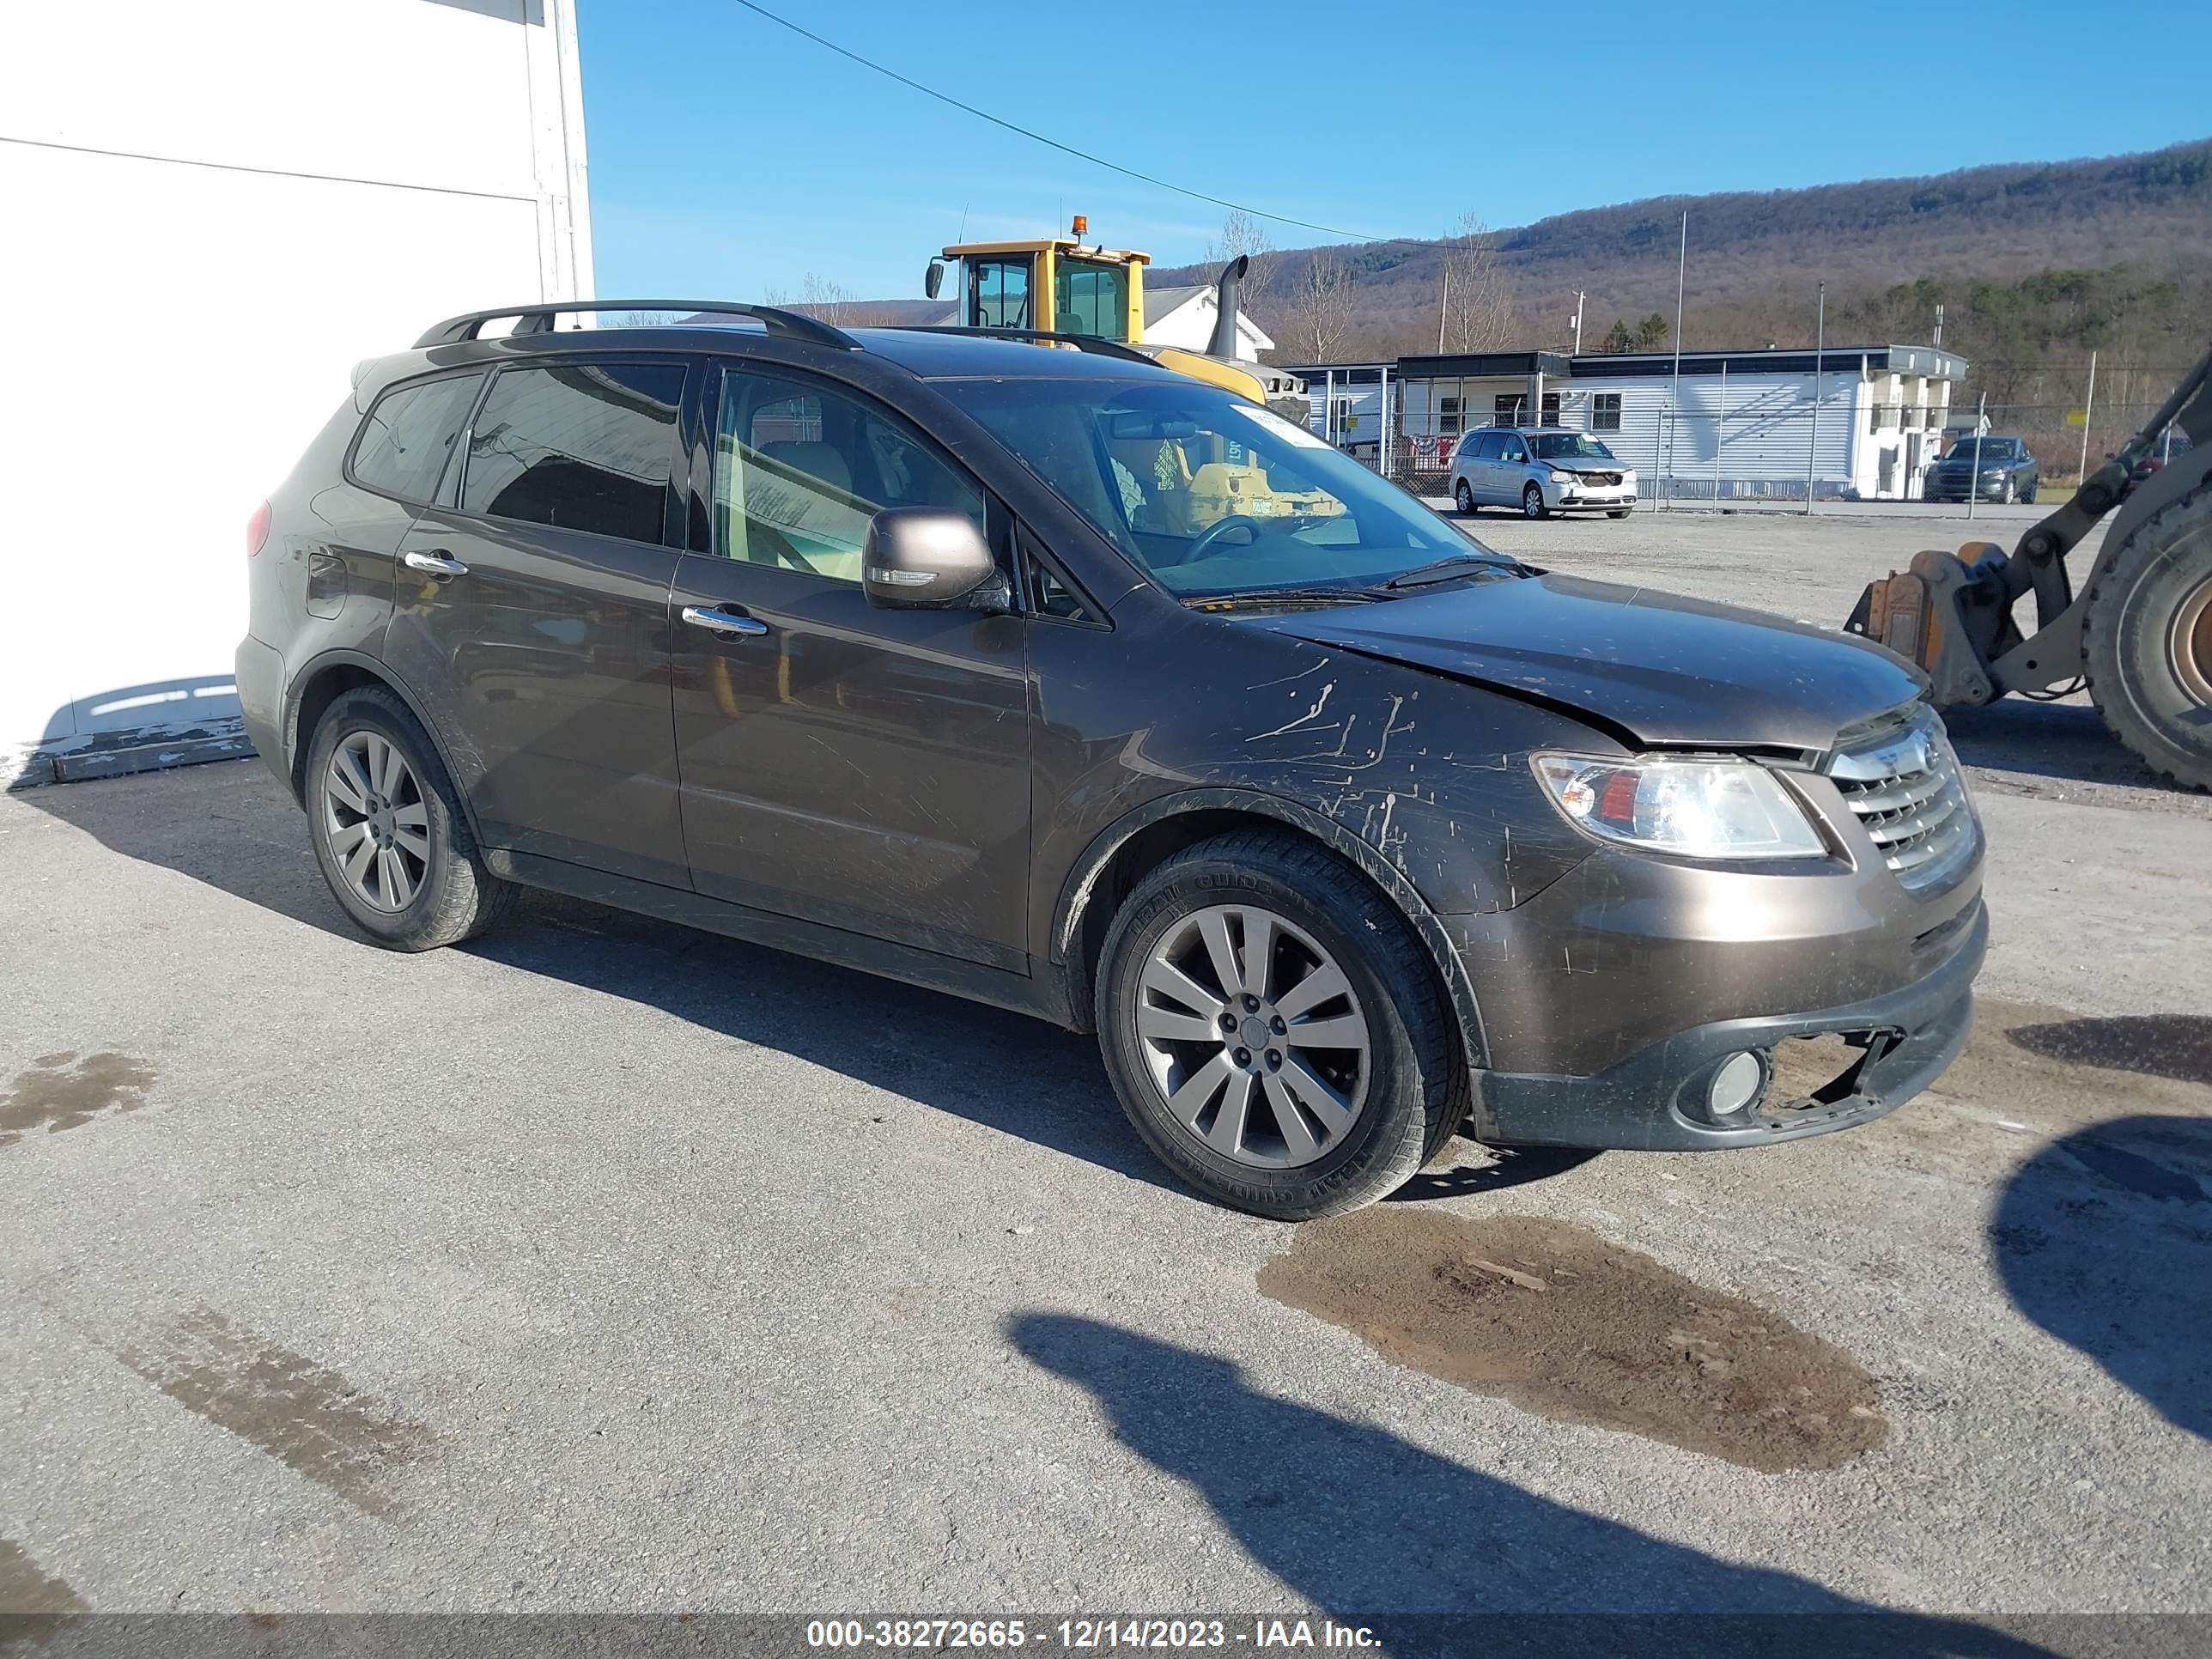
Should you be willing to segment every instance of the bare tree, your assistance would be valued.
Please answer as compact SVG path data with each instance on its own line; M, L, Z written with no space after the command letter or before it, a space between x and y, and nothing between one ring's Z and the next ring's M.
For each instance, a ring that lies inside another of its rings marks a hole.
M1442 253L1437 350L1473 352L1504 349L1515 343L1515 313L1510 291L1498 257L1495 235L1475 213L1462 213L1450 235L1441 246Z
M850 294L839 284L815 272L807 272L802 283L800 306L807 313L834 325L844 324L850 319L854 301Z
M1233 209L1227 216L1217 239L1208 245L1204 258L1216 274L1219 267L1241 256L1248 257L1249 263L1241 285L1241 305L1249 313L1267 303L1279 262L1277 252L1261 220L1243 209Z
M1291 346L1298 361L1317 364L1332 361L1340 350L1352 320L1354 300L1353 276L1340 250L1324 245L1310 252L1279 307Z

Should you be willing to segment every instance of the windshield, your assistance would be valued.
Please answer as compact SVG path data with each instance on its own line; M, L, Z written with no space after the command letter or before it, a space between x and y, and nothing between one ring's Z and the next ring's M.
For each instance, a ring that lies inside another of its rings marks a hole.
M1581 433L1535 434L1530 439L1536 458L1546 460L1583 458L1609 460L1615 459L1604 443Z
M1452 556L1488 552L1407 494L1298 425L1220 389L1192 380L1127 382L1026 379L937 381L937 388L980 421L1031 471L1173 595L1195 599L1280 588L1364 587Z
M2013 450L2013 440L1984 438L1979 441L1979 453L1984 461L2009 459ZM1972 460L1976 453L1976 441L1970 438L1958 441L1945 459Z

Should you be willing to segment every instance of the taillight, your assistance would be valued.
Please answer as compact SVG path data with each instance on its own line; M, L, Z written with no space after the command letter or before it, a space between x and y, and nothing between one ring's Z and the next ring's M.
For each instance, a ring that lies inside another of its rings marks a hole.
M271 521L271 507L265 500L249 518L246 537L248 557L253 557L261 550L267 538Z

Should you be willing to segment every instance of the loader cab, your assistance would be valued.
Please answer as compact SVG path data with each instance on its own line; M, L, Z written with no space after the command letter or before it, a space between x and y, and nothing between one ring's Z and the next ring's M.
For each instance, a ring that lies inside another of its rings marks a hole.
M1077 220L1078 234L1030 241L955 244L944 248L941 259L957 262L960 326L1043 331L1133 343L1143 340L1143 273L1149 254L1085 245L1079 238L1084 221ZM932 264L933 283L942 284L942 264Z

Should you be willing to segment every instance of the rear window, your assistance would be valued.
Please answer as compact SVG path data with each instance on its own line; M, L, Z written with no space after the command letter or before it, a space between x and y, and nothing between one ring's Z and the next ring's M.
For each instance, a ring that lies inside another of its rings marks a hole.
M677 417L686 374L683 364L580 362L545 368L501 370L471 428L461 503L463 512L653 544L664 542Z
M410 501L427 502L434 499L444 469L484 377L482 373L409 383L386 391L374 404L355 443L350 465L353 481L366 489Z

